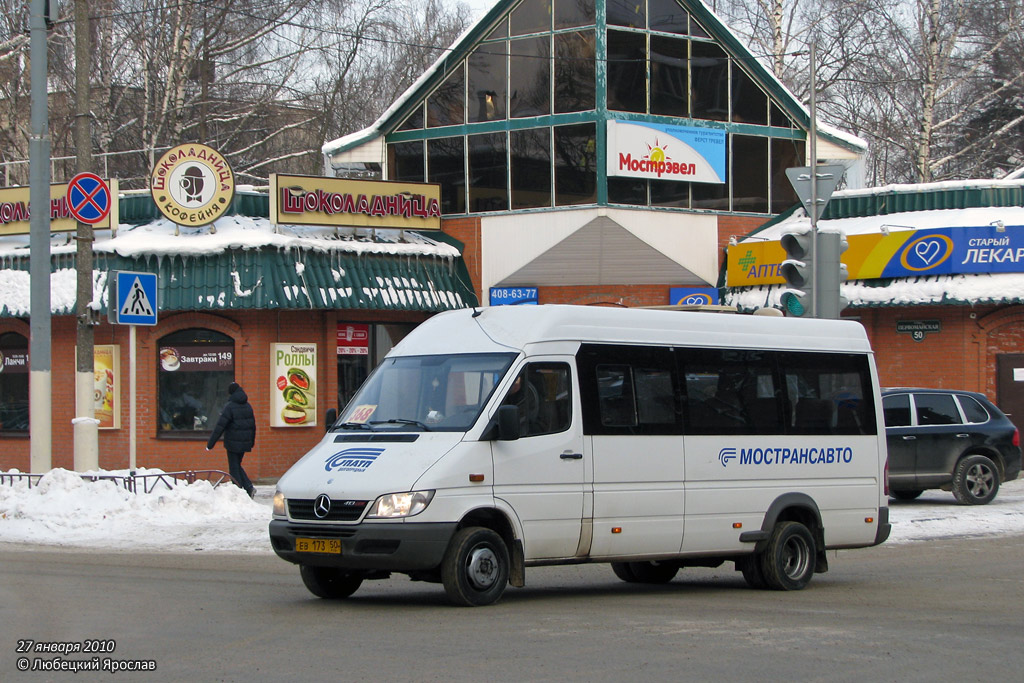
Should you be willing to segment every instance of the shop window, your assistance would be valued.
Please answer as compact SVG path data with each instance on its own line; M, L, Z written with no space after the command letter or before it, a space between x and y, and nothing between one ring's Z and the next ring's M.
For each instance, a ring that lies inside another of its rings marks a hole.
M644 34L629 32L609 30L607 36L608 65L607 70L607 105L609 109L642 113L646 111L646 38Z
M401 131L422 129L424 120L423 111L423 105L420 104L412 111L402 124L400 124L397 130Z
M732 67L732 82L731 86L732 98L732 121L762 125L768 125L768 97L740 67L734 63Z
M652 35L650 56L651 78L651 113L655 114L682 117L687 117L689 108L689 92L687 66L687 52L688 44L686 40Z
M158 381L158 434L170 435L179 434L210 433L227 398L227 388L235 379L235 347L233 338L215 331L199 328L183 330L167 335L159 340L157 365Z
M424 172L424 147L422 141L392 143L388 145L388 176L390 180L413 182L423 182L425 177Z
M552 0L524 0L510 15L510 32L512 36L516 36L550 31L552 23Z
M768 138L733 135L732 149L733 153L733 211L768 213Z
M505 119L506 109L507 65L506 46L502 42L481 46L467 59L468 71L468 122L484 122Z
M555 82L555 98L554 105L555 113L563 113L592 110L595 108L596 87L595 36L594 31L583 31L558 34L554 35L555 53L554 74Z
M30 373L28 339L23 335L13 332L0 334L0 433L25 432L29 431L29 381Z
M646 27L646 8L643 0L606 0L606 20L608 25L622 26L642 29Z
M685 35L688 33L689 16L687 12L681 8L676 0L648 0L649 29L655 31Z
M509 26L507 17L502 19L494 29L490 33L485 40L500 40L508 37L509 33Z
M468 136L470 184L469 190L470 198L470 212L502 211L508 210L509 202L507 186L508 174L505 133L492 133Z
M785 172L787 168L803 166L805 142L780 138L771 138L771 213L781 213L798 202L798 198L794 189Z
M596 202L596 166L597 162L596 147L596 128L594 123L554 127L555 205L587 204Z
M465 92L465 76L462 64L452 72L427 100L427 126L434 127L463 124L465 120L464 110Z
M595 13L594 0L554 0L554 29L572 28L591 25L595 24Z
M769 125L775 127L795 128L795 127L792 121L775 102L771 102L769 109Z
M723 121L728 120L728 60L724 51L716 44L697 41L691 41L691 114L693 118Z
M551 169L550 128L541 128L510 132L512 209L551 207Z
M689 208L690 183L670 180L650 180L651 200L651 204L655 206L659 206Z
M647 205L647 181L640 179L621 177L608 177L608 197L610 204Z
M550 36L519 39L510 41L510 117L518 118L551 114L550 84L551 55Z
M692 37L705 38L710 39L710 33L701 26L695 18L691 16L689 26L689 33Z
M443 214L464 213L466 206L465 191L466 187L465 170L464 139L460 137L432 139L427 141L428 165L428 182L441 185L441 209Z

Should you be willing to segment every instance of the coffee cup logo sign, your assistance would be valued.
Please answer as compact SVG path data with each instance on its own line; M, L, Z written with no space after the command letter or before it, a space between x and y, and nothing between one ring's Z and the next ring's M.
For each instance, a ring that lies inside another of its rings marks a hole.
M156 164L151 180L151 190L154 201L162 214L174 223L190 227L198 227L211 223L224 214L231 205L235 188L234 176L229 164L221 154L206 145L195 143L180 145L166 152Z

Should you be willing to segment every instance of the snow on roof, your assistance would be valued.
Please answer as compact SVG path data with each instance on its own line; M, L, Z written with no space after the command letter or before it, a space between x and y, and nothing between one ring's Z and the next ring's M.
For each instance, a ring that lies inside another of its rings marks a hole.
M165 218L134 226L122 225L113 237L110 230L97 230L93 250L97 253L115 254L125 258L176 256L212 256L232 250L284 249L355 255L425 256L452 261L461 255L455 247L432 240L418 233L396 229L340 228L337 232L332 228L280 224L275 227L268 218L230 215L219 218L210 226L195 228L180 227ZM30 249L30 235L0 236L0 311L6 310L8 315L28 315L30 310L31 280L30 271L4 267L7 260L28 260ZM72 266L53 270L50 280L51 309L56 312L74 310L77 294L77 270ZM72 233L54 233L50 241L51 256L73 255L77 248ZM100 310L105 297L107 272L94 270L92 310Z
M876 216L856 217L817 221L820 232L840 232L846 235L879 234L884 231L893 232L908 230L987 226L999 221L1008 226L1024 226L1024 207L979 207L973 208L899 212ZM793 232L807 232L810 228L810 222L804 210L799 210L786 219L737 241L741 243L749 241L779 240L783 234Z
M111 253L128 258L145 256L182 255L202 256L221 253L233 249L259 249L264 248L293 249L361 254L416 255L452 259L460 255L454 246L434 241L418 233L395 229L339 228L279 224L276 231L268 218L230 215L219 219L210 226L195 228L178 227L166 218L135 226L122 225L114 238L109 230L96 230L94 252ZM0 257L27 257L29 252L29 235L0 236ZM70 233L52 235L51 240L51 254L74 254L76 246Z

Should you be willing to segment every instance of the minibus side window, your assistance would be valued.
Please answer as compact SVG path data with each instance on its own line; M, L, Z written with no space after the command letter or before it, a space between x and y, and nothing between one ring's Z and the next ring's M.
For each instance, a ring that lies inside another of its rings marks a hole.
M596 370L598 393L598 402L601 425L614 427L633 426L637 425L637 414L634 396L632 373L631 368L625 365L597 365Z
M583 408L584 433L599 435L666 435L682 433L680 385L675 366L674 352L671 348L619 345L583 344L577 355Z
M522 369L502 402L503 405L514 405L519 408L520 426L520 437L526 437L557 433L567 430L570 426L572 414L571 405L571 378L569 365L565 363L543 363L529 363Z
M774 353L756 350L718 349L681 349L687 397L687 414L686 432L692 434L782 434L780 391L776 388Z
M799 352L779 353L787 399L787 432L791 434L830 434L841 435L876 434L875 414L867 356L854 354Z

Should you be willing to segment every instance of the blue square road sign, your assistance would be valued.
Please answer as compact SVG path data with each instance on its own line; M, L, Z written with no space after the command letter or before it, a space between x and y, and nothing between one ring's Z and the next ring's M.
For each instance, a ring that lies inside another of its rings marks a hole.
M115 324L156 326L157 322L157 275L153 273L122 271L115 271L108 303L109 320Z

